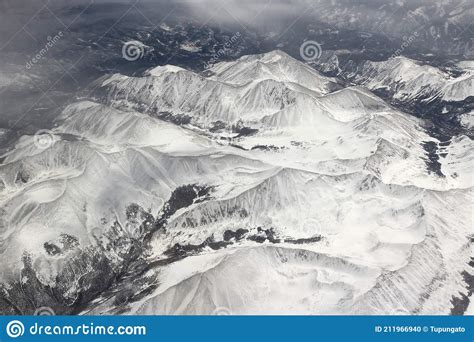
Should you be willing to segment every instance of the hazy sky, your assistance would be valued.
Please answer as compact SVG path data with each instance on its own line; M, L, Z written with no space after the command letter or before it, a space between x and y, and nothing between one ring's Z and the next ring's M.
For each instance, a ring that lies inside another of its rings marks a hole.
M243 24L251 31L255 29L272 30L279 24L283 28L291 27L292 23L304 18L317 23L329 23L332 28L381 33L390 37L401 38L414 32L422 22L423 30L432 29L429 24L437 25L438 31L433 31L429 38L434 40L446 30L445 21L450 20L455 24L454 28L459 27L463 28L472 24L473 18L467 14L473 10L474 4L471 0L0 0L0 42L13 33L21 29L25 23L47 3L48 9L43 9L44 15L39 15L34 18L37 22L34 30L43 32L48 25L48 20L54 24L57 22L48 10L51 9L59 17L65 13L61 9L71 9L79 5L83 6L90 4L117 3L118 5L101 12L102 16L118 17L129 8L118 4L138 4L147 15L151 22L159 22L173 7L178 7L171 17L178 15L191 17L203 23L218 23L233 25ZM411 19L410 14L420 15L415 21ZM151 5L150 10L145 9L145 5ZM455 36L455 31L453 36L448 35L447 40ZM88 12L94 16L94 10ZM420 5L427 5L420 9ZM452 20L454 12L456 17Z
M230 19L236 19L250 25L258 24L258 20L253 20L257 16L261 18L273 18L277 20L283 17L288 17L296 15L306 15L305 11L311 4L317 8L319 4L326 8L332 4L344 4L349 8L355 8L355 15L364 17L364 11L369 15L378 11L384 11L384 5L399 6L405 10L414 9L420 4L427 4L439 6L446 6L446 4L459 4L473 2L471 0L359 0L0 0L0 13L6 18L5 14L22 13L26 15L37 12L45 3L53 10L60 8L69 8L80 5L107 3L122 3L154 4L158 6L163 3L172 4L180 4L183 8L187 8L192 15L206 20L222 6L230 13ZM230 20L228 15L216 15L214 20ZM4 25L6 21L1 21L0 26Z

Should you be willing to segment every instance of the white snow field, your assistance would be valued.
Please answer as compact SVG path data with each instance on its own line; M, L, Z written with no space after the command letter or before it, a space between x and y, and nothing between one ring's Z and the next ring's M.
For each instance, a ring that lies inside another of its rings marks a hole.
M473 256L473 142L462 135L439 149L447 156L439 159L442 176L428 168L423 142L440 143L423 129L421 121L392 107L363 87L344 86L336 79L328 78L279 50L216 65L207 77L175 66L156 67L140 77L114 75L102 80L98 99L74 103L65 109L53 131L52 145L41 149L31 135L22 138L0 166L0 200L2 225L0 229L1 283L19 279L23 255L27 252L41 282L54 287L58 276L79 251L97 244L113 222L128 228L126 209L133 202L156 216L179 185L196 184L213 187L210 197L173 212L166 227L151 235L146 259L151 263L166 259L172 246L199 245L210 239L224 242L226 232L245 229L244 239L228 238L229 245L217 250L207 246L180 259L154 267L159 285L145 296L119 309L125 314L211 314L221 307L234 314L450 314L452 297L467 292L462 274ZM376 84L390 85L401 77L412 79L398 96L409 96L443 76L439 70L396 58L391 66L372 65ZM82 313L113 314L118 306L111 297L100 296ZM472 75L444 89L446 98L464 98L472 89ZM44 243L58 241L64 233L78 240L78 244L57 254L47 253ZM81 291L78 274L69 284L71 298ZM112 263L122 263L120 252L104 251ZM276 239L264 238L271 228Z

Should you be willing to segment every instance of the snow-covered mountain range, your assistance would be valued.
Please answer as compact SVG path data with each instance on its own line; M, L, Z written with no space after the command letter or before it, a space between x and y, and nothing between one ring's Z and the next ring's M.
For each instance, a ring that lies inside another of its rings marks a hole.
M1 313L28 313L41 306L52 306L59 313L106 314L210 314L222 311L240 314L444 314L464 312L472 294L473 142L462 134L446 142L430 135L422 120L401 111L370 91L383 87L394 89L401 100L411 96L440 94L447 100L461 101L472 95L472 73L451 80L438 68L422 66L423 72L411 73L419 65L405 58L394 58L383 64L367 63L357 77L367 76L355 86L335 77L327 77L279 50L217 64L204 75L168 64L151 69L139 76L109 75L96 81L94 96L69 105L60 116L46 146L32 136L23 137L0 165L0 202L1 206L0 251Z
M379 62L372 62L368 61L362 65L360 72L361 82L370 89L374 89L386 88L395 90L394 98L401 100L420 98L428 101L438 97L445 101L462 101L473 95L474 81L474 74L472 68L466 68L465 72L459 77L454 77L432 66L421 64L405 57L395 57L387 61Z

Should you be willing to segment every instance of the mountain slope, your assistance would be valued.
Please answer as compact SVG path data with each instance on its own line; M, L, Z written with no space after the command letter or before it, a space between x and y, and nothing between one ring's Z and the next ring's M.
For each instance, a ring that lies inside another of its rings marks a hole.
M341 88L339 80L328 78L278 51L218 64L205 76L178 67L161 66L134 77L115 74L97 81L99 88L93 99L77 102L66 107L49 135L48 147L38 143L38 137L24 136L5 157L0 169L0 253L2 257L0 308L2 313L32 313L37 306L51 305L59 313L86 313L207 314L224 307L236 314L258 314L411 313L440 314L453 310L454 297L468 294L465 272L469 274L472 202L472 140L462 136L443 143L422 128L422 121L394 108L362 86Z

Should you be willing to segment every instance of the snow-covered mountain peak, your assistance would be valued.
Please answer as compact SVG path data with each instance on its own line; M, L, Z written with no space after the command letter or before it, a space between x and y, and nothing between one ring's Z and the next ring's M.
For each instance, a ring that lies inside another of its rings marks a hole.
M159 76L166 73L176 73L182 71L186 71L186 70L180 67L172 65L163 65L165 66L161 66L155 67L149 70L144 75Z
M364 62L358 71L357 82L372 90L383 90L393 94L394 99L405 101L417 99L425 101L431 101L437 98L446 101L462 101L470 97L474 96L474 78L472 70L466 68L464 73L456 77L454 77L438 68L401 56L398 56L387 60L378 62L368 61Z
M420 62L413 59L402 56L397 56L387 61L387 64L391 67L393 72L397 74L398 77L412 78L416 78L420 75L428 75L438 77L445 77L446 75L442 73L439 69L429 65L425 65Z
M255 80L273 79L277 81L286 82L293 82L301 85L307 88L322 94L327 93L337 88L337 80L324 76L304 63L293 58L281 51L278 50L263 54L246 56L232 62L222 62L214 66L211 70L215 75L214 79L220 80L227 83L238 85L242 85Z
M253 55L246 55L241 57L236 60L231 62L226 63L251 63L260 62L265 64L278 63L284 63L295 62L300 63L300 62L281 50L273 50L266 53L257 54ZM215 66L216 70L218 67L226 64L220 63Z

